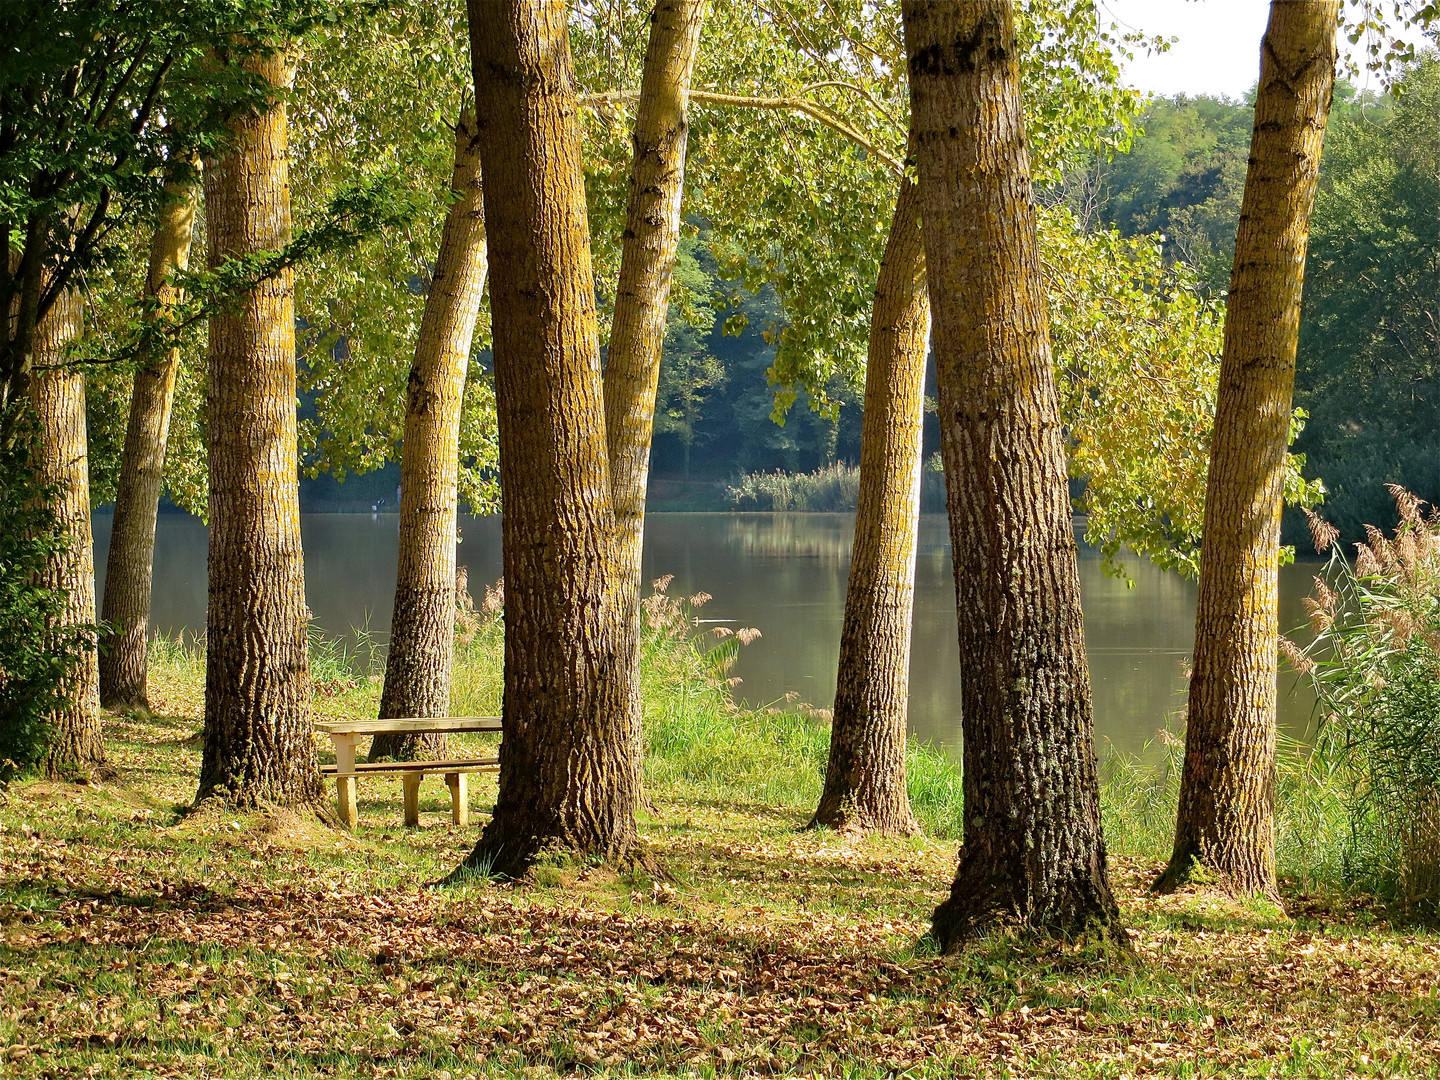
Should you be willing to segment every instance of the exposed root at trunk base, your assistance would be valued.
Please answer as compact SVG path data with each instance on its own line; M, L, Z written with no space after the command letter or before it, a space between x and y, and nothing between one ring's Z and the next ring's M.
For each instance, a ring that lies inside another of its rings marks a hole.
M202 821L207 818L223 816L259 814L271 816L278 814L292 814L300 818L312 818L330 830L349 833L328 801L306 802L285 806L262 800L250 800L237 803L226 789L216 789L200 797L189 807L181 811L181 820Z
M1265 881L1261 875L1242 876L1216 868L1205 861L1198 850L1192 847L1176 850L1165 869L1150 886L1150 892L1159 895L1166 895L1191 887L1211 890L1228 899L1241 901L1258 898L1275 905L1283 914L1284 908L1275 880Z
M108 760L102 759L97 761L77 762L69 760L56 761L47 759L40 772L47 780L84 786L93 786L115 784L119 782L119 774Z
M843 807L833 812L823 804L799 831L830 829L848 838L857 838L869 835L889 837L912 837L921 835L923 831L912 813L905 818L885 819L876 819L868 815L858 815Z
M962 875L952 887L951 895L933 913L931 930L927 938L941 955L954 955L976 940L1005 936L1031 940L1061 941L1082 951L1087 945L1108 957L1130 963L1139 962L1128 934L1120 922L1118 908L1101 897L1070 896L1064 905L1048 911L1023 913L1014 890L995 880L969 881Z
M475 848L459 867L435 884L441 886L464 883L479 877L523 883L554 884L551 878L581 868L603 865L622 873L644 873L661 880L670 880L672 875L646 846L635 840L602 848L589 848L557 838L521 837L507 839L491 836L492 823L483 833Z

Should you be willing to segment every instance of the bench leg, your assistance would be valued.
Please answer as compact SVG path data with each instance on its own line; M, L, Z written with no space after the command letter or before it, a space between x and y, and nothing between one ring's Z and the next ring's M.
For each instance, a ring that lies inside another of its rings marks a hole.
M338 811L340 819L348 829L353 830L357 827L356 789L356 779L354 775L338 775L336 778Z
M445 779L450 791L452 804L452 817L455 824L461 826L468 826L468 793L467 776L463 773L446 773Z
M404 805L404 822L406 826L415 827L419 826L418 802L419 788L422 777L421 773L407 773L402 774Z

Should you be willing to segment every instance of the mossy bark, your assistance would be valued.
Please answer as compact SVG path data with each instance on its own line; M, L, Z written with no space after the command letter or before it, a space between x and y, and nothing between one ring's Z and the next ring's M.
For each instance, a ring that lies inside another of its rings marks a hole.
M102 610L105 629L100 658L100 701L107 708L147 704L147 650L156 523L179 354L179 347L170 347L158 356L142 356L134 380L115 501ZM153 235L145 294L156 305L154 318L181 300L181 291L173 284L172 273L188 268L198 188L192 183L171 183Z
M502 4L473 0L468 5L490 259L501 486L505 612L504 724L497 805L468 862L517 876L544 850L560 847L616 861L627 857L636 839L635 812L640 789L641 733L629 708L628 659L636 645L626 592L614 571L614 524L575 86L564 4Z
M1229 295L1205 508L1193 668L1188 701L1185 754L1173 854L1155 889L1167 892L1190 878L1201 864L1226 890L1278 899L1274 842L1278 564L1281 511L1309 224L1334 81L1339 0L1313 0L1305 3L1273 2L1261 50L1261 73Z
M475 115L467 106L457 121L451 189L458 197L447 212L407 387L405 427L401 467L399 558L385 679L379 709L379 717L441 717L449 713L456 605L456 529L459 432L469 356L487 271L482 181ZM414 759L418 754L437 759L449 754L444 734L375 736L369 758Z
M633 137L634 148L620 271L603 383L608 450L616 533L616 587L628 592L630 616L636 627L632 639L638 644L644 518L656 396L681 217L681 201L688 132L687 97L705 11L705 0L658 0L652 13ZM637 649L627 660L631 725L640 725L641 704Z
M218 796L237 806L268 804L322 808L323 790L315 748L307 642L309 612L306 605L298 500L293 277L288 268L265 280L210 318L208 357L209 576L204 747L197 801ZM209 264L213 269L229 258L283 248L291 233L286 108L277 100L261 111L242 114L231 121L233 140L223 157L208 165L204 185ZM294 59L282 53L246 56L242 67L279 91L292 85Z
M33 342L33 367L28 389L38 426L33 462L38 482L55 488L54 518L67 543L51 555L42 574L42 585L64 593L64 607L58 619L68 627L93 626L96 620L88 466L84 377L77 369L65 366L64 348L81 334L84 304L78 292L66 289L36 326ZM109 772L99 718L98 658L92 641L80 654L62 686L68 702L49 716L50 731L42 767L48 776L59 779L89 778Z
M1012 6L998 0L957 3L905 1L903 11L938 381L939 413L959 617L964 785L963 841L950 897L933 913L933 933L947 951L996 922L1015 921L1034 933L1096 933L1123 942L1106 866L1075 543L1037 242Z
M917 184L906 178L900 187L888 242L880 267L872 312L861 440L860 485L837 678L830 746L823 792L810 824L851 831L909 834L919 831L906 790L907 700L922 459L925 365L930 320Z

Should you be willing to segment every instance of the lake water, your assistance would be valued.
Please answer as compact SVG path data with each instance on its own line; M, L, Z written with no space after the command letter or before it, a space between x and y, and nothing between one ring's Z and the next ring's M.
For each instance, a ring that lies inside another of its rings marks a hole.
M653 514L646 519L645 580L673 573L672 595L711 594L700 616L759 629L763 636L740 651L737 694L752 704L771 702L792 691L819 707L832 704L853 524L849 514ZM1183 703L1188 659L1193 641L1195 584L1134 559L1127 566L1136 586L1103 574L1098 554L1082 552L1080 571L1099 748L1137 754ZM381 636L389 630L397 550L397 517L331 514L302 518L308 601L319 627L336 636L362 626ZM943 515L925 515L920 528L910 706L911 727L920 737L954 748L960 735L957 631L947 529ZM184 515L162 515L157 530L152 626L168 634L204 629L206 595L206 529L198 520ZM499 519L462 518L458 561L468 568L472 594L502 575ZM1308 593L1316 566L1292 565L1281 573L1281 627L1292 628L1305 622L1300 599ZM1293 690L1294 677L1281 672L1281 723L1289 733L1302 736L1310 714L1310 698ZM102 586L111 515L95 515L96 564Z

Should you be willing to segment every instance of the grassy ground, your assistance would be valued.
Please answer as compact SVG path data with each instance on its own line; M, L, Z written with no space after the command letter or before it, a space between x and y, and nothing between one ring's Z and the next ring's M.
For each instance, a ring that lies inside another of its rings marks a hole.
M771 1075L1389 1075L1433 1071L1440 1056L1440 941L1433 933L1392 928L1376 905L1289 882L1286 916L1271 908L1232 904L1198 891L1158 900L1143 893L1159 862L1137 853L1117 855L1111 867L1140 964L1116 968L1083 951L996 938L949 959L916 948L953 864L954 789L955 777L939 758L916 751L917 799L932 839L856 841L798 830L814 800L824 728L796 713L735 714L720 691L727 641L709 659L673 647L662 632L649 637L648 806L640 828L668 878L564 862L540 868L535 883L428 887L461 862L477 831L451 826L443 783L426 781L419 830L402 828L399 782L364 780L357 832L341 835L290 813L180 815L198 776L198 657L182 649L163 650L156 671L157 717L112 717L105 731L121 780L98 788L29 781L11 786L0 809L0 1051L5 1076L166 1075L431 1076L597 1074ZM486 711L497 689L493 626L479 625L466 648L455 711ZM333 655L318 662L320 712L339 715L373 708L375 683ZM477 814L494 801L493 777L471 787ZM1132 784L1110 806L1140 805ZM1134 843L1144 828L1110 829Z

